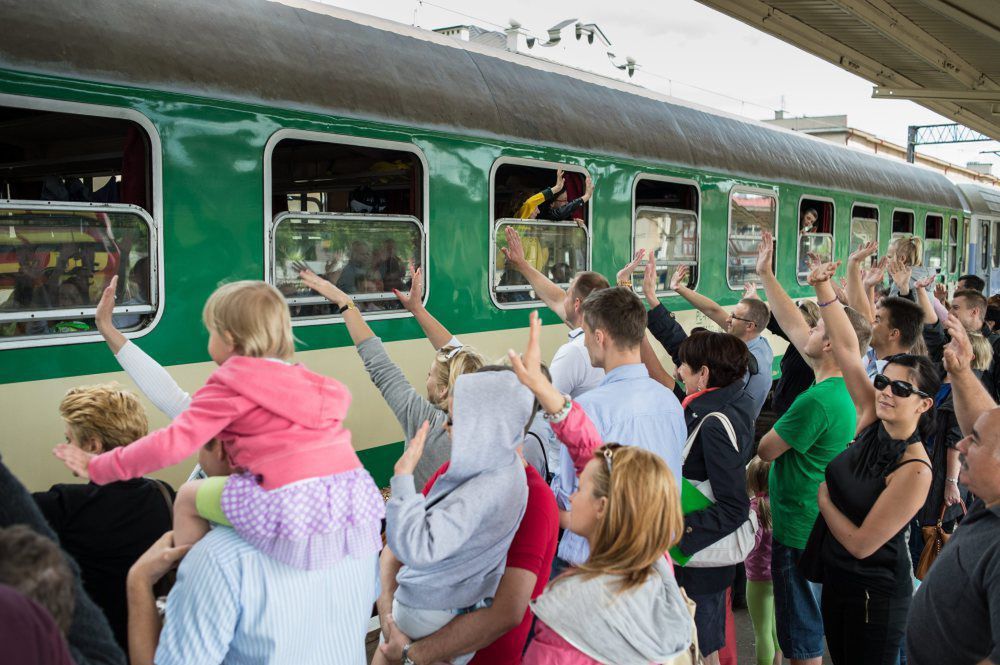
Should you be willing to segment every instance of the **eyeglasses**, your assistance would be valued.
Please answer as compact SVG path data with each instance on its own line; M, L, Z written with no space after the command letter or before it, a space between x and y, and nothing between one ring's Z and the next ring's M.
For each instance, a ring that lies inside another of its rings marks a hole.
M930 398L928 394L916 388L911 384L907 382L899 380L891 380L883 374L877 374L874 378L873 383L875 390L882 391L887 387L891 387L891 391L894 396L905 398L915 394L923 398Z
M752 320L736 316L737 315L730 314L729 317L730 319L737 320L748 323L754 323L754 321Z

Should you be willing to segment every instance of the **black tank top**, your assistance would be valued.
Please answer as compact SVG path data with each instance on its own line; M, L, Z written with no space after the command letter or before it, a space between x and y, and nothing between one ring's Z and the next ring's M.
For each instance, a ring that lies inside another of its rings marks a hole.
M921 460L900 461L909 442L890 438L880 420L861 432L848 448L829 463L825 475L831 501L855 526L860 526L886 487L886 477L903 464L914 462L927 463ZM823 541L824 581L857 586L894 595L912 594L911 565L904 534L909 529L909 524L868 557L859 560L850 554L831 533Z

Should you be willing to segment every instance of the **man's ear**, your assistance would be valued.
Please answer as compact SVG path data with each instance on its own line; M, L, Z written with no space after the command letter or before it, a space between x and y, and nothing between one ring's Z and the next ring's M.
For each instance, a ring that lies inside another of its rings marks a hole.
M80 448L88 453L95 454L100 454L104 452L103 445L99 437L95 436L80 442Z

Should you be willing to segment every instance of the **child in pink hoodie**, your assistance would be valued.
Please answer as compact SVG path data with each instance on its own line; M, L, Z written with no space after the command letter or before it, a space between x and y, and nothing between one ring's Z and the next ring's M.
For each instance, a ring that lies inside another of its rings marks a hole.
M209 530L208 520L231 526L249 543L284 563L306 570L330 566L345 557L376 553L381 547L380 527L385 508L380 492L353 450L349 431L342 426L351 398L343 384L288 362L294 351L289 312L282 294L264 282L240 281L217 288L204 307L203 319L210 333L208 353L219 366L185 411L168 426L128 445L96 456L63 443L54 452L74 472L98 484L135 478L182 461L214 437L223 442L232 463L240 472L231 476L192 481L181 487L175 503L175 546L193 544Z

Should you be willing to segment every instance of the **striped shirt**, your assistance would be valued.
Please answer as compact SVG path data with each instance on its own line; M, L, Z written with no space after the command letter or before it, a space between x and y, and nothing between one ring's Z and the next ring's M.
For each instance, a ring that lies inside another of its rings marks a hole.
M186 556L178 571L177 581L168 598L165 621L155 658L156 665L219 664L253 665L270 663L366 665L365 641L376 587L376 554L361 558L346 558L331 568L309 571L291 568L254 549L229 528L219 527L207 534Z

